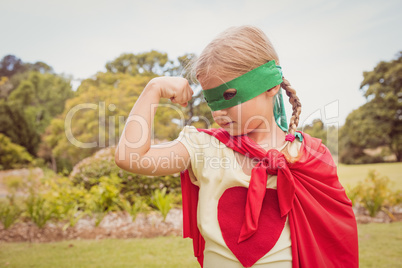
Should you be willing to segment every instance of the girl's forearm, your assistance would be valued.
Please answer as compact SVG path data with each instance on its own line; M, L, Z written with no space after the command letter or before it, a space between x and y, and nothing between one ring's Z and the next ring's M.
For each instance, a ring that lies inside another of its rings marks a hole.
M151 80L144 89L143 91L134 105L128 117L117 147L115 157L117 162L130 160L130 154L136 154L136 156L143 156L151 148L151 127L153 122L157 107L161 98L160 93L160 88L158 83L155 83Z

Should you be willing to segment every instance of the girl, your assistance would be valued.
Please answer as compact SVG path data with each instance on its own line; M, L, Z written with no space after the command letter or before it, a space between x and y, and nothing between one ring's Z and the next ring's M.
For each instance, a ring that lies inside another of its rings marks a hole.
M185 107L192 96L193 92L186 79L177 77L162 77L151 79L131 111L116 152L116 164L123 169L136 173L150 175L163 175L181 172L183 203L183 235L193 239L194 252L202 267L358 267L357 227L351 204L338 180L336 167L328 150L318 139L296 130L301 110L301 105L295 91L283 76L277 55L272 45L264 33L254 26L231 27L218 36L207 46L193 65L194 75L202 86L204 96L220 129L197 129L191 126L185 126L177 139L166 144L150 146L151 126L160 98L166 98ZM284 110L281 88L285 90L294 110L288 127Z

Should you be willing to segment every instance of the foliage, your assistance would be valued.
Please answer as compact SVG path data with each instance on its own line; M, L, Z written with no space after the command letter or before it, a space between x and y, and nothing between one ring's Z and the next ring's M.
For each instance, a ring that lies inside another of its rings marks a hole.
M328 148L333 155L337 155L338 153L338 129L334 126L326 127L321 119L314 119L312 123L312 124L304 126L303 125L302 131L316 138L321 139L322 143Z
M400 52L395 59L388 62L381 62L371 71L363 73L364 78L361 84L361 90L368 102L349 114L343 127L341 138L341 147L345 149L340 155L341 161L347 163L383 161L381 155L375 159L367 159L363 153L363 149L368 148L375 148L381 146L387 147L395 154L397 161L402 161L402 52Z
M45 150L58 159L64 159L69 163L68 170L84 158L91 155L100 149L110 146L115 146L123 130L127 116L144 88L151 79L165 73L173 74L185 73L183 65L188 63L192 55L179 56L178 65L174 65L173 60L166 64L167 55L156 51L151 51L146 53L136 54L124 54L107 64L108 73L99 72L94 78L84 80L78 88L76 97L69 100L63 113L58 119L54 119L43 137L46 144ZM212 117L210 111L202 97L200 90L186 108L171 103L170 100L162 99L155 115L152 138L161 142L176 139L183 125L193 123L198 127L209 127ZM57 170L64 168L58 166Z
M72 182L66 177L60 176L51 176L53 177L45 178L42 182L41 196L46 199L53 212L53 218L59 220L67 220L68 222L67 226L74 226L78 220L82 217L87 214L87 206L85 202L89 199L87 191L82 187L78 185L74 186Z
M0 133L3 133L10 137L13 142L21 145L27 148L28 152L33 155L37 154L38 149L40 142L40 137L50 123L51 119L61 113L64 108L65 101L73 96L73 92L71 88L70 81L64 77L50 73L43 73L32 71L22 80L17 82L20 84L10 93L6 100L0 101L0 123Z
M70 81L66 78L49 73L43 74L39 72L31 72L26 80L22 81L18 87L10 94L7 100L10 105L17 106L24 110L25 117L28 121L34 123L33 127L37 130L38 133L43 133L47 125L49 125L51 119L59 114L63 111L66 100L74 96L74 94L71 88Z
M114 148L108 148L98 152L92 156L85 159L74 167L73 171L68 178L76 185L82 185L88 190L99 183L99 178L103 176L111 176L111 174L117 174L121 179L121 193L125 195L132 204L134 200L130 200L130 196L151 196L155 189L160 189L167 186L169 192L178 193L181 191L180 187L180 179L177 174L164 176L152 177L131 173L121 169L114 163L114 156L115 152Z
M43 147L49 158L54 157L57 164L57 170L60 171L66 168L71 171L72 167L81 160L93 154L100 149L115 145L124 127L124 119L129 112L149 78L139 77L134 77L124 74L98 73L95 79L88 79L83 81L81 85L77 90L77 96L67 101L64 111L60 117L53 120L43 136L46 146Z
M0 62L0 77L5 77L10 78L20 73L23 73L32 70L37 71L43 73L49 73L53 72L53 70L50 66L43 62L37 62L33 64L29 63L25 63L20 59L14 55L5 55Z
M123 54L105 65L108 72L98 72L95 77L84 80L78 88L75 95L68 100L65 105L58 105L65 110L57 117L53 117L52 121L43 131L42 142L37 149L37 154L51 164L54 170L61 171L65 169L69 172L81 160L93 154L100 149L116 145L124 127L127 116L144 88L151 79L157 76L166 74L175 75L187 75L184 67L195 55L189 54L179 57L176 62L168 59L167 54L152 50L148 52L135 54L129 53ZM173 104L168 100L162 99L155 116L152 139L157 139L156 143L172 140L176 138L183 126L192 123L197 127L208 128L213 118L200 91L196 95L186 108ZM35 84L30 80L20 85L27 92L31 92ZM16 98L28 102L30 98L28 93L26 98ZM38 114L32 110L32 114ZM14 94L19 96L18 91Z
M384 162L383 157L379 156L373 156L367 155L364 151L365 148L374 148L386 144L386 139L384 135L383 129L390 127L387 121L377 122L367 115L372 108L371 103L367 103L350 113L347 118L344 126L340 130L340 162L347 164L363 164Z
M367 177L363 182L359 182L357 186L353 188L348 191L348 196L354 204L359 203L366 208L369 213L370 217L375 217L378 212L383 209L386 209L387 213L389 207L396 205L401 202L400 198L401 192L392 191L389 187L390 179L386 176L381 176L378 172L374 170L370 170Z
M125 53L121 55L113 61L109 62L105 66L108 72L115 73L122 73L132 75L152 75L156 74L159 75L163 75L165 71L164 67L168 61L168 57L166 53L163 53L153 50L149 52L140 53L136 54L130 53Z
M22 60L13 55L7 55L3 57L3 58L0 62L0 77L10 77L17 73L26 71L26 67L22 61Z
M99 184L92 186L89 192L91 197L88 201L88 206L91 211L100 212L119 211L121 207L121 199L120 195L121 185L121 179L117 175L113 174L109 177L103 175L99 180Z
M40 137L38 133L31 126L27 121L22 110L18 106L13 106L5 101L0 99L0 133L10 138L13 143L20 145L26 148L27 152L31 154L31 155L35 155L36 148L40 142Z
M15 203L15 197L13 196L8 196L8 202L4 202L4 201L0 202L0 222L4 225L4 229L8 229L10 227L17 221L20 216L22 211L21 210L19 206Z
M8 96L10 92L13 88L13 87L12 83L11 83L9 78L4 76L0 76L0 99L4 99Z
M0 134L0 170L18 168L24 166L29 163L33 162L33 157L27 152L25 148L19 145L12 142L10 138L1 133Z
M27 217L35 223L39 228L43 228L48 221L52 218L54 214L54 210L50 205L48 201L39 194L33 191L32 190L30 195L29 195L25 201L26 206L26 210L25 212Z
M325 127L323 121L320 119L314 119L312 123L313 124L303 126L303 127L302 131L305 132L313 137L320 139L321 139L324 144L326 143L327 136L327 132L325 131Z
M24 209L23 216L31 220L41 228L50 220L65 221L64 229L74 226L81 217L88 215L94 217L96 226L100 223L105 215L111 211L127 211L134 219L140 211L146 211L151 208L147 205L152 204L151 197L155 189L161 189L165 187L170 195L162 195L159 207L163 213L168 212L165 208L170 208L173 203L177 204L181 202L180 189L180 179L176 176L149 177L130 173L120 169L114 164L114 151L112 147L101 151L77 165L70 177L65 177L62 173L56 174L50 170L46 171L42 179L34 178L25 179L18 176L8 176L5 182L9 191L27 195L24 201ZM178 195L173 198L173 193Z
M136 218L139 212L144 210L144 207L147 206L141 199L142 198L136 198L134 202L131 204L127 199L123 199L121 203L123 209L131 215L133 221L135 221Z
M167 188L165 186L162 190L158 189L155 190L152 196L152 204L160 211L162 215L164 220L165 220L168 213L172 207L172 196L169 192L169 194L165 193L167 192Z
M95 218L95 224L98 225L107 213L113 211L127 211L134 219L139 212L148 210L147 202L147 198L136 195L132 192L122 193L122 179L116 174L111 174L108 176L101 176L98 180L98 182L87 189L81 184L76 185L67 177L60 175L52 174L48 174L39 182L27 184L27 181L11 177L11 180L7 180L13 191L21 191L20 187L22 182L29 187L29 192L23 203L24 203L23 216L29 219L42 229L49 220L67 221L63 228L73 227L81 217L88 215ZM15 216L17 219L22 210L12 201L6 209L1 209L0 220Z

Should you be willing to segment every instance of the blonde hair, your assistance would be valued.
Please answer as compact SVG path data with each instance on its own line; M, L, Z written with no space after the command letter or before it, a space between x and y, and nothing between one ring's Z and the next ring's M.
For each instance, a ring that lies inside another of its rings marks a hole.
M225 76L238 77L263 64L269 61L274 60L277 65L280 65L279 58L272 44L269 40L265 33L258 28L253 26L242 26L238 27L231 27L220 34L206 46L199 57L192 62L191 67L192 76L197 78L201 77L218 76ZM281 86L285 91L288 97L293 111L289 126L289 133L294 135L299 122L299 116L301 112L301 104L295 90L284 77ZM288 160L297 161L297 159L285 153Z

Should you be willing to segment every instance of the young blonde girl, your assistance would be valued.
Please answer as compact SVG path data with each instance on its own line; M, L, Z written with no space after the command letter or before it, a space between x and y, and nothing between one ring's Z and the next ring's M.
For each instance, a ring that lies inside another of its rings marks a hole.
M184 127L177 140L161 145L151 145L151 127L160 98L166 98L185 107L194 93L186 79L178 77L157 77L149 82L131 111L116 152L116 165L134 173L150 175L165 175L181 172L183 196L184 236L193 238L195 255L203 267L358 267L356 224L350 202L338 180L334 163L328 149L317 139L297 130L301 106L295 91L287 80L283 77L279 59L270 41L260 29L250 26L229 28L212 41L193 64L193 72L200 84L215 121L222 128L216 129L197 129L191 126ZM281 88L285 90L293 109L292 117L288 128L284 111Z

